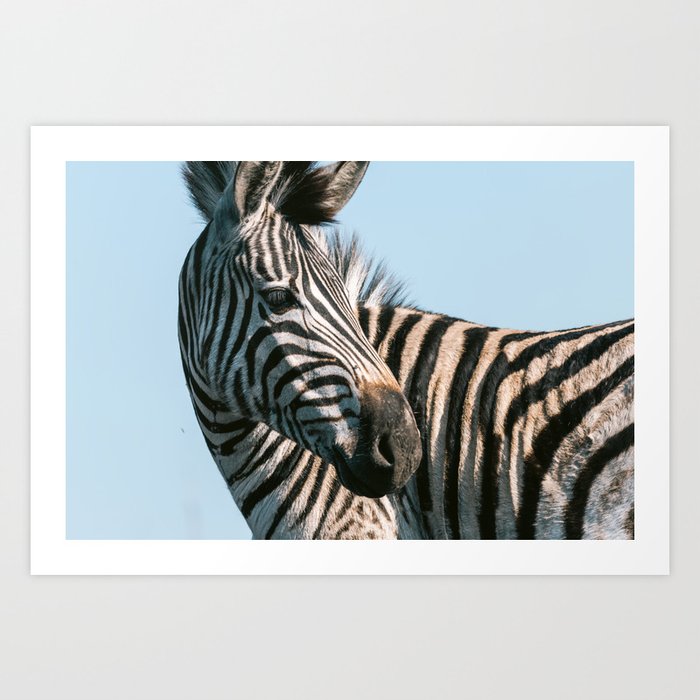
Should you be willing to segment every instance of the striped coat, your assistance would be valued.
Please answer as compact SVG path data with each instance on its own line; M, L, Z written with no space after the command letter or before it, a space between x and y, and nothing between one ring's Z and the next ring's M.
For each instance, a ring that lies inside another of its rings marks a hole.
M393 499L400 524L399 536L439 538L626 538L633 534L633 323L627 322L549 333L516 332L490 328L410 309L360 308L361 326L397 377L416 415L423 442L423 461L411 483Z
M333 465L261 422L248 419L214 396L188 362L187 345L194 330L187 320L188 281L194 276L211 231L205 231L186 261L181 278L181 344L188 387L205 440L237 504L257 538L632 538L634 523L633 449L633 324L629 321L557 332L521 332L485 327L406 306L396 285L363 256L356 242L345 243L339 236L320 228L308 227L343 281L363 333L393 374L411 406L422 441L422 459L416 472L401 489L380 498L361 497L343 486ZM200 180L204 195L189 184L197 202L205 196L215 203L227 181L208 185Z

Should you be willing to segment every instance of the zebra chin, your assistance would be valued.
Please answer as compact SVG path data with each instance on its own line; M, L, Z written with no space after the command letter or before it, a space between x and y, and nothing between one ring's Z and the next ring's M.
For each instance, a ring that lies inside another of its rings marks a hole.
M335 449L334 461L341 484L357 495L374 498L382 497L403 487L419 467L422 454L420 435L412 412L402 393L394 389L376 385L363 391L361 399L361 416L357 444L353 455L348 459L343 450Z

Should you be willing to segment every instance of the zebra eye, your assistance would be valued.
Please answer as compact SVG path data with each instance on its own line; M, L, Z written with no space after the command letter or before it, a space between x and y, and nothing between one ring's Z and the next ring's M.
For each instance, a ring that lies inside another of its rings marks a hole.
M263 291L262 294L271 311L275 313L283 313L296 305L296 301L294 296L288 289L282 288L274 288Z

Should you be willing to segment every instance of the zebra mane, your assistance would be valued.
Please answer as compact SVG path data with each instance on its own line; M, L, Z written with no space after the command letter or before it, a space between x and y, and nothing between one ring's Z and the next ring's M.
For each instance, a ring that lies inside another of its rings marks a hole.
M330 182L331 174L320 168L315 167L317 162L311 161L290 161L285 163L281 176L269 196L270 202L280 214L297 223L313 225L328 223L335 223L333 203L324 196Z
M338 272L346 287L351 304L363 303L369 306L412 306L408 296L407 284L388 271L384 261L369 254L365 251L356 232L349 239L343 235L339 227L334 227L330 230L315 226L312 232L321 246L325 249L331 262Z
M307 226L316 241L327 254L331 262L337 270L347 289L351 304L363 303L372 306L410 306L406 284L388 271L384 262L367 253L355 232L349 239L342 234L340 227ZM225 189L235 175L237 161L187 161L181 169L191 201L206 222L212 221L218 203ZM294 178L293 187L300 187L301 177L301 173ZM304 172L309 172L313 162L304 162ZM315 186L319 183L312 181L309 186Z

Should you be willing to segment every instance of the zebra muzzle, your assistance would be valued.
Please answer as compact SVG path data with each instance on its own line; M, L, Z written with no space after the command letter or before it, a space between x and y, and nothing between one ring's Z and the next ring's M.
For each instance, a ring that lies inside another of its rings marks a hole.
M400 391L381 385L370 385L363 388L360 400L361 408L359 431L357 446L353 455L349 460L338 460L337 466L340 479L346 487L358 495L377 498L393 492L405 485L419 466L421 457L421 440L413 414L404 396Z

